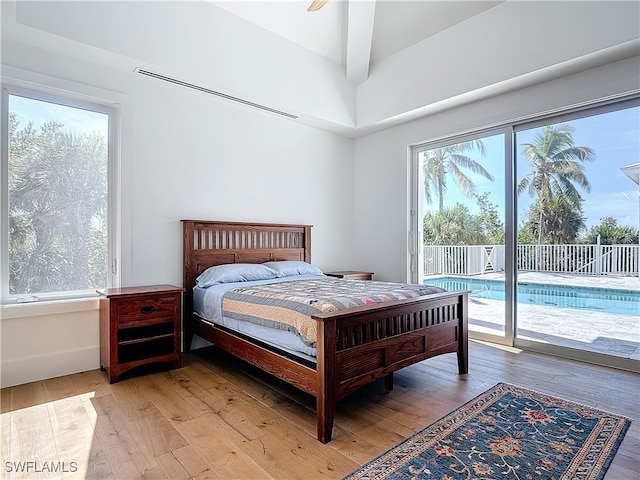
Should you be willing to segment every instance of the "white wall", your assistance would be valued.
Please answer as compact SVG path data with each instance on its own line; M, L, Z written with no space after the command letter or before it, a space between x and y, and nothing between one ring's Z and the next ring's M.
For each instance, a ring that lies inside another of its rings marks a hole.
M311 123L319 123L328 128L349 129L355 125L355 86L346 80L342 66L236 16L206 1L20 1L15 6L11 0L3 2L3 17L15 17L15 22L3 21L3 37L19 36L21 42L28 41L54 53L62 46L76 56L91 61L97 57L110 62L114 67L130 71L135 67L141 67L194 84L302 116Z
M130 166L131 246L132 250L130 270L124 277L134 284L146 284L164 278L174 283L182 281L181 252L181 226L178 219L191 218L313 224L312 247L313 261L323 268L333 268L345 264L346 254L341 245L349 238L352 217L351 210L342 207L353 203L353 140L298 124L294 121L206 96L200 93L137 76L130 84L130 101L134 119L130 140L135 142Z
M0 309L0 353L1 357L0 378L2 387L98 368L99 364L99 340L98 299L86 299L81 301L74 300L15 306L5 306Z
M324 269L341 269L347 266L352 227L354 140L316 129L276 115L130 72L125 72L28 46L3 44L3 74L31 81L53 84L59 88L92 93L120 104L122 113L121 139L122 223L122 286L166 283L182 285L182 234L180 218L312 224L312 261ZM95 301L21 305L0 309L1 361L1 386L7 386L99 367L98 309Z
M408 217L410 172L408 146L485 127L512 120L622 93L640 90L640 57L636 56L523 89L514 91L456 108L377 133L356 139L354 199L355 243L358 247L352 254L352 267L376 272L376 279L391 281L409 281L407 254L408 237L410 228Z
M435 107L440 103L448 104L455 99L477 99L486 96L486 91L506 82L524 82L536 72L546 69L571 69L576 58L587 58L608 49L627 51L629 42L636 48L640 26L640 3L620 1L505 1L479 14L440 32L372 66L367 80L357 87L357 127L368 127L384 123L396 116L406 117L411 112L421 113L425 106ZM533 82L540 82L539 77L533 76Z

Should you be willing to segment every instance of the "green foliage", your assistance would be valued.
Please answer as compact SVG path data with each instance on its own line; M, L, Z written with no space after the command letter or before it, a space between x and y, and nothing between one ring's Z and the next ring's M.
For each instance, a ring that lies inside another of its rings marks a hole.
M533 224L527 220L518 228L517 235L517 240L518 244L523 245L533 245L537 243L538 239L538 235L536 229L533 228Z
M489 244L493 245L504 244L505 240L505 229L504 224L500 219L496 205L491 203L488 199L489 193L487 191L481 195L476 195L475 197L480 210L477 220L482 233L482 237L487 241L479 244Z
M458 203L452 208L447 208L435 213L430 212L425 215L423 221L423 239L425 245L479 245L504 244L504 225L499 219L496 206L488 201L488 193L476 196L480 209L480 214L473 215L465 205Z
M592 244L597 243L598 236L600 236L600 243L604 245L639 244L639 231L629 226L618 226L617 220L612 217L603 217L598 225L591 227L583 240L583 243Z
M525 222L520 229L518 236L519 242L522 234L522 239L527 238L530 242L520 242L533 244L542 239L543 244L567 244L576 242L580 233L585 227L586 218L583 213L581 199L577 206L564 197L553 197L543 204L537 200L530 208ZM539 228L542 220L542 232Z
M424 216L423 225L423 229L424 241L426 245L466 245L473 244L476 231L476 222L466 206L458 203L452 208L446 208L436 213L429 212Z
M81 135L72 134L65 130L63 124L54 121L46 122L38 130L30 123L21 129L15 115L9 114L9 254L10 294L22 294L92 289L106 285L106 264L107 146L106 139L97 132Z

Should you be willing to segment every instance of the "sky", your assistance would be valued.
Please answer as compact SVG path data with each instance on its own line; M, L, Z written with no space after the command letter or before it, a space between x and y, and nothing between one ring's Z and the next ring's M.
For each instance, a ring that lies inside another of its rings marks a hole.
M56 120L64 123L66 127L75 132L82 133L88 133L95 130L102 132L107 139L108 131L108 115L102 113L51 103L13 95L9 96L9 111L16 114L16 117L19 123L19 129L26 127L29 121L32 121L35 127L39 128L45 121Z
M630 226L636 229L640 228L640 200L639 187L621 171L621 167L640 162L640 106L570 121L574 128L574 145L593 148L596 156L594 161L585 164L585 173L591 185L591 192L579 190L584 200L583 206L587 229L600 223L601 218L609 216L615 218L620 226ZM504 156L503 136L482 138L488 151L484 158L477 152L467 154L481 163L496 179L492 182L473 174L468 175L475 182L477 193L489 192L489 200L496 205L504 222L505 193ZM521 153L521 144L533 142L536 133L535 129L517 133L516 137L517 151L516 165L518 181L531 171L529 164ZM467 205L472 213L478 212L475 200L462 196L453 180L449 179L447 183L447 193L445 197L445 205L453 206L457 202ZM518 199L518 216L520 224L534 199L527 192L523 192ZM425 205L428 210L437 210L437 204L430 207Z

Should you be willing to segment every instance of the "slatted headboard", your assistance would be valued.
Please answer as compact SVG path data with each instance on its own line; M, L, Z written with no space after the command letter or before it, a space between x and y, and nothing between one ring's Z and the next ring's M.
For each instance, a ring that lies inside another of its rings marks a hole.
M180 220L183 224L183 285L186 289L184 301L184 323L189 322L193 309L193 289L196 279L203 271L212 266L231 263L262 263L267 261L296 260L311 262L311 225L274 224L194 220Z

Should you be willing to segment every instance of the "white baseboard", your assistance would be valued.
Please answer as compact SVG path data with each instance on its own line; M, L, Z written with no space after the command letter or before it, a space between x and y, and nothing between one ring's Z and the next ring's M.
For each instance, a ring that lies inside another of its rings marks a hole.
M0 388L8 387L80 372L96 369L100 367L100 349L99 345L88 347L48 353L44 355L38 355L12 359L3 361L0 367Z

